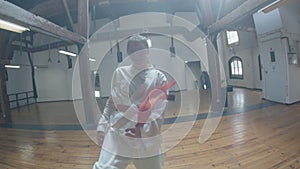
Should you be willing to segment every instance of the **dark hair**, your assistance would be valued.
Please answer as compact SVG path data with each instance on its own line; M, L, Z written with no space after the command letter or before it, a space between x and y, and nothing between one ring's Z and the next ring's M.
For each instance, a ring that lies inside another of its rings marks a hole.
M147 49L149 48L147 40L149 39L141 35L134 35L130 37L129 36L127 43L127 52L129 55L137 51L131 51L130 49L130 45L135 42L136 43L141 43L145 45L146 49Z

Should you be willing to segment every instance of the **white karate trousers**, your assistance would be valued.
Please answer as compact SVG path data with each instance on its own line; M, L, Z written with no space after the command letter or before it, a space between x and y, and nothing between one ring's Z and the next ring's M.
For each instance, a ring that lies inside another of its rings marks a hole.
M162 155L152 156L154 157L140 158L132 158L124 157L110 153L104 150L102 150L100 154L99 160L94 164L93 169L126 169L126 168L131 162L135 165L136 169L162 169L163 165L163 160Z

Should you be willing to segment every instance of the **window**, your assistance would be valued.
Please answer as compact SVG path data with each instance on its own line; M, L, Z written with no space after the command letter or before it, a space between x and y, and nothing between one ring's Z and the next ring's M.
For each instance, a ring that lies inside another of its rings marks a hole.
M100 98L100 91L96 90L95 93L94 93L96 98Z
M233 56L229 61L229 68L230 78L233 79L243 79L243 64L241 58L236 56Z
M239 40L239 37L237 31L226 31L227 43L228 45L237 44L238 44Z

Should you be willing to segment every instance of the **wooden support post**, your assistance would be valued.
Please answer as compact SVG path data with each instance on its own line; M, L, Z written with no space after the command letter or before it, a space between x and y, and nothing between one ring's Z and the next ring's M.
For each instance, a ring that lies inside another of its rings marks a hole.
M213 45L213 46L208 45L208 55L209 73L211 82L212 96L212 105L215 105L211 108L213 112L217 112L221 111L224 106L225 100L224 96L225 92L224 94L225 87L224 90L221 85L221 74L223 70L221 70L220 61L217 54L218 50L217 45L217 34L211 34L209 37Z
M6 125L10 125L12 122L10 108L9 102L9 98L7 92L7 87L6 82L8 77L7 72L5 66L5 64L9 64L10 62L9 58L8 60L11 50L11 48L9 44L11 44L12 38L11 34L6 31L4 31L0 30L0 93L1 113L1 118L3 118Z
M74 23L72 18L71 15L68 4L66 0L62 0L62 1L66 14L68 18L69 23L72 30L73 32L74 30Z
M223 100L223 95L221 85L221 74L220 63L217 52L218 52L217 41L216 36L217 38L217 33L211 34L209 31L204 33L208 33L210 42L212 42L213 46L209 45L207 45L208 60L208 70L210 78L211 83L212 97L212 103L211 111L214 112L219 112L223 106L224 106L222 102ZM214 23L215 19L213 16L212 6L211 1L207 2L206 0L198 0L199 6L203 12L198 15L198 16L202 16L203 14L203 18L198 18L201 19L205 19L200 21L205 23L204 28L206 28L202 31L207 31L207 27L213 23Z
M93 115L93 110L92 105L93 97L92 93L95 93L92 91L91 78L90 72L89 57L89 49L86 49L86 54L82 55L78 58L79 60L79 71L81 84L81 88L83 100L83 104L85 113L86 123L89 124L93 124L95 123L95 119ZM87 25L89 20L88 15L88 1L86 1L78 0L78 28L79 32L78 33L85 37L89 36L87 31L88 31ZM81 49L81 47L78 48Z
M16 100L17 108L19 108L20 107L19 102L19 98L17 93L16 95Z
M26 102L28 106L29 104L28 92L26 92Z
M9 104L9 100L7 92L6 81L6 75L7 77L6 69L4 64L0 64L0 98L1 108L2 116L6 125L11 125L12 122L10 108Z

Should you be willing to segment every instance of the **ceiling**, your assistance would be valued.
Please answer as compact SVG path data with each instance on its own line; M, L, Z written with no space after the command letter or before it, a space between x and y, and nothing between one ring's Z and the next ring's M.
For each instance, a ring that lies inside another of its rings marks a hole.
M201 18L200 22L204 28L210 24L221 18L233 10L247 0L90 0L89 9L94 20L95 19L109 18L112 20L116 19L121 16L128 15L134 13L151 11L152 12L165 12L169 13L182 12L195 12L198 4L199 12ZM65 26L71 31L70 19L68 17L68 13L69 11L73 23L77 23L78 7L78 1L74 0L6 0L22 8L31 12L36 15L40 16L54 23L63 27ZM64 2L67 4L65 8Z

